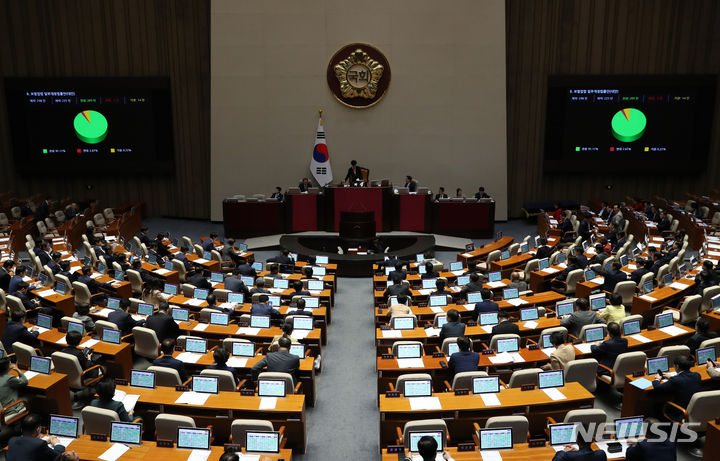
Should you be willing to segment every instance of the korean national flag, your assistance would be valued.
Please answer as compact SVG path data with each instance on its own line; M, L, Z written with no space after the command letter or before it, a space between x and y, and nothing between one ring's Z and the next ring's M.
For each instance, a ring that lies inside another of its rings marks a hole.
M325 138L324 128L322 124L322 120L320 117L318 124L317 134L310 165L310 169L313 176L320 186L324 186L332 181L333 177L329 159L329 154Z

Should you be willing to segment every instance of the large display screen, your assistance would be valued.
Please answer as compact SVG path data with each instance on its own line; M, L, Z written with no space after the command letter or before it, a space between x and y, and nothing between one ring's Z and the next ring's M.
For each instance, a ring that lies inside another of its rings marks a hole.
M134 78L63 78L59 79L31 78L5 78L5 84L8 110L16 168L20 171L55 174L91 173L95 175L109 175L131 169L135 174L150 173L155 174L170 173L173 168L173 148L170 83L168 78Z
M705 168L709 147L717 81L716 76L553 76L549 78L544 167L545 172L604 172L610 174L633 174L653 172L666 172L670 174L701 171Z

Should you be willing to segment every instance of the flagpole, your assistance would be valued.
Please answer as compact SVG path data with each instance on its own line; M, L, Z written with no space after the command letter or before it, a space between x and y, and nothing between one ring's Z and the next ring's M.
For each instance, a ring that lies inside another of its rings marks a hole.
M323 109L318 109L319 117L321 125L322 123L322 115Z

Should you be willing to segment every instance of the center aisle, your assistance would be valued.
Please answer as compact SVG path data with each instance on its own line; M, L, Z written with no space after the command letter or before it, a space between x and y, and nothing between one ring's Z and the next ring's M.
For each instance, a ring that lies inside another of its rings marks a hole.
M378 411L376 403L376 362L374 342L374 321L372 311L372 278L339 278L332 323L329 327L328 344L323 348L322 361L323 370L317 381L317 402L315 408L308 411L308 442L307 453L303 456L295 455L293 459L306 461L351 458L365 460L378 459Z

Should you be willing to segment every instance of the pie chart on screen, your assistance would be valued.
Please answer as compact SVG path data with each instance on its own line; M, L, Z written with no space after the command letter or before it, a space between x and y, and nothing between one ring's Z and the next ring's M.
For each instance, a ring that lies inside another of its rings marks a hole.
M108 129L108 122L104 115L99 112L92 110L86 110L77 114L74 119L74 127L77 137L82 141L89 144L96 144L103 141L107 137Z
M639 110L634 108L625 108L615 113L611 122L612 133L615 138L622 142L632 142L639 139L643 136L647 124L647 120L645 114Z

